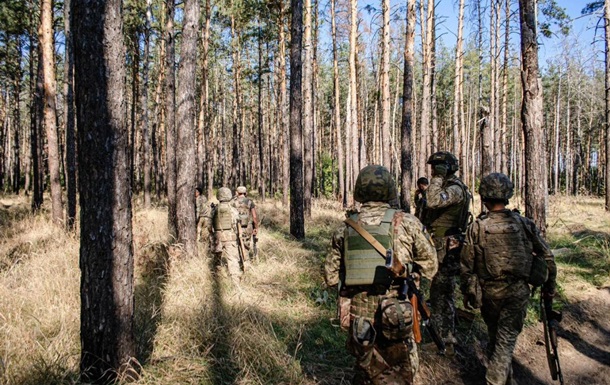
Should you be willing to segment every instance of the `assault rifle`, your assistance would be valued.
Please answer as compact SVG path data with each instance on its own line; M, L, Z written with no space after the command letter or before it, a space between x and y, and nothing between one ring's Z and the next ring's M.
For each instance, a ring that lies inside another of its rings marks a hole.
M421 292L418 288L413 276L409 275L405 280L406 292L414 309L418 310L414 312L413 323L414 327L413 328L415 340L417 343L421 343L420 316L422 322L439 350L439 354L444 355L446 351L445 343L440 336L435 326L432 322L430 316L431 313L425 301Z
M556 332L558 325L562 318L562 313L552 309L552 298L550 297L545 298L544 294L541 292L540 299L540 313L543 324L545 343L547 359L552 379L556 381L559 380L560 384L564 385L563 377L558 356L557 343L557 334Z

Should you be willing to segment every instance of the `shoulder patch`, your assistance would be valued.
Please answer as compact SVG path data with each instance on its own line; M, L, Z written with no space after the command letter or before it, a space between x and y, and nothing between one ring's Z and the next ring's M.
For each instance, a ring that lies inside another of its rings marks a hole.
M444 201L446 201L448 199L448 195L444 192L443 191L440 195L441 199Z

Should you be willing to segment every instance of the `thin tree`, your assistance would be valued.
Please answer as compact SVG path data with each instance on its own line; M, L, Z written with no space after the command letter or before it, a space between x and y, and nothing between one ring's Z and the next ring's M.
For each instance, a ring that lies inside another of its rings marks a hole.
M175 52L174 29L175 0L168 0L164 2L166 8L165 33L166 62L165 67L166 72L164 76L165 80L165 117L166 151L166 182L168 206L168 230L171 238L177 240L178 232L177 203L176 187L177 181L176 146L177 138L175 120Z
M197 171L196 156L196 139L195 135L196 125L196 64L200 9L199 0L184 0L184 13L180 59L178 74L179 86L177 98L177 145L180 150L176 154L177 167L176 206L178 221L178 241L183 245L185 253L189 256L197 256L197 227L195 217L195 196L194 196Z
M357 72L357 55L358 49L357 45L358 25L358 0L350 0L350 22L349 45L349 57L348 61L349 67L349 94L347 106L348 111L347 118L351 141L350 147L350 153L346 155L350 158L351 170L351 181L350 188L356 180L361 167L360 163L359 146L360 128L358 122L358 107Z
M79 162L81 219L80 227L81 309L81 374L85 380L95 383L107 383L119 376L133 377L137 374L130 366L136 350L133 329L134 303L131 186L128 153L128 134L126 121L125 78L125 53L120 0L72 0L72 29L74 33L75 81L78 134L78 145L82 153L96 155L83 157Z
M390 78L389 74L390 70L390 0L382 0L382 8L383 18L382 33L383 37L382 42L382 57L381 80L381 122L380 126L381 134L381 145L382 165L391 170L390 126Z
M282 202L284 207L288 207L288 203L290 184L290 133L286 111L287 111L286 100L286 50L285 14L284 0L279 0L278 23L278 59L279 91L278 103L280 124L280 128L282 135L282 173L283 177L282 192Z
M70 25L71 21L70 0L64 0L64 23L65 45L64 83L65 103L64 109L65 119L66 145L67 181L66 179L67 194L67 212L66 223L68 228L73 228L76 215L76 195L77 191L76 180L77 167L76 156L75 121L74 100L74 85L73 81L74 73L74 61L72 41L72 34Z
M403 210L410 212L411 196L410 191L412 182L412 151L413 139L412 135L413 119L413 81L414 59L414 42L416 17L415 10L415 0L408 0L407 5L406 27L404 57L403 99L401 134L401 206Z
M605 181L606 185L605 194L605 207L606 211L610 211L610 0L605 0L604 5L605 38L605 148L606 152L605 161Z
M340 103L340 92L339 79L338 56L337 32L336 21L336 6L337 0L331 0L331 29L333 49L333 116L335 129L337 152L338 174L338 188L340 201L345 205L346 203L346 196L344 174L343 142L341 126Z
M48 154L48 163L51 193L52 215L53 221L58 224L62 224L64 219L60 175L60 161L58 137L57 133L56 96L55 66L53 30L53 7L52 0L41 0L41 19L38 33L42 56L41 58L43 71L44 91L44 126L46 131Z
M455 53L454 99L452 119L453 144L453 154L459 159L460 165L464 170L465 158L462 152L463 148L462 143L463 138L462 137L464 121L462 120L463 102L463 32L464 6L465 0L459 0L459 6L457 39Z
M538 50L536 16L536 0L520 0L520 27L521 33L522 77L523 96L521 112L521 119L524 131L525 147L525 197L526 215L533 219L543 235L546 231L546 205L548 197L547 180L547 172L544 152L546 148L546 142L543 124L543 106L542 83L539 77L538 62Z
M291 0L292 20L291 26L290 61L290 195L291 199L290 210L290 234L299 240L305 237L303 202L303 166L302 143L303 138L302 115L302 87L301 83L302 75L302 62L301 60L303 28L303 0Z
M142 125L143 170L144 192L144 204L145 208L149 208L151 204L151 153L149 121L148 110L148 94L149 72L150 41L152 14L152 0L146 0L146 15L144 27L144 51L142 63L142 79L141 102L142 115L141 119Z
M304 0L304 35L303 39L304 49L303 78L303 139L304 173L304 213L307 218L311 218L311 207L313 176L313 146L312 142L313 136L313 125L314 121L313 112L313 66L312 11L312 0Z

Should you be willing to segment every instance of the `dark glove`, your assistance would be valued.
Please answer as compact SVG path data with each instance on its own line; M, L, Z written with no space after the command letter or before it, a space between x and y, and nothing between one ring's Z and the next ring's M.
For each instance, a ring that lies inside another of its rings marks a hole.
M434 165L433 169L434 175L437 175L443 177L443 178L447 176L448 170L448 165L444 163L440 163L435 165Z
M555 290L542 287L541 292L542 299L551 300L555 297L556 293Z

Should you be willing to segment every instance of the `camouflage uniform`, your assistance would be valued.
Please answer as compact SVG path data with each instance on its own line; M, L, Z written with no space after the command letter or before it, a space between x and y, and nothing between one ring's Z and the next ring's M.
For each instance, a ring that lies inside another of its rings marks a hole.
M212 215L212 225L214 232L214 236L215 244L214 251L220 263L227 266L228 273L231 279L234 283L238 284L241 278L242 272L240 264L239 246L237 240L237 228L239 220L239 214L235 208L231 206L230 201L232 194L230 189L223 187L218 190L218 196L219 204L215 206Z
M437 253L439 264L439 271L433 279L430 288L431 317L434 324L439 328L439 332L447 346L447 354L453 354L453 345L457 343L455 336L455 301L456 277L459 273L459 256L462 233L465 231L471 197L469 190L458 177L454 174L457 169L457 160L452 154L445 152L439 152L432 155L428 161L433 167L437 166L436 156L444 162L448 159L451 164L445 176L434 174L426 193L426 206L422 215L422 221L426 227L432 234Z
M423 191L419 189L416 189L414 193L414 205L415 209L414 216L421 220L422 218L422 214L426 205L427 198L425 189L424 191Z
M481 306L481 312L488 329L489 341L487 352L489 360L485 382L489 385L503 385L512 383L512 355L517 338L523 326L530 294L530 288L527 282L532 267L532 253L542 256L546 259L549 272L549 277L543 288L545 292L554 293L555 286L556 268L552 252L531 220L507 209L482 213L473 224L469 226L461 256L461 286L466 307L476 308ZM484 202L489 199L505 200L504 206L512 194L512 182L503 174L494 173L487 176L481 181L480 193Z
M350 321L347 348L350 353L356 357L354 384L411 384L418 367L417 349L413 338L410 317L406 331L397 338L388 338L387 324L382 321L381 305L390 298L395 301L398 296L398 286L393 282L388 286L376 284L344 286L346 275L346 254L348 250L346 239L353 239L358 236L352 229L342 225L334 234L332 240L332 250L325 262L325 281L330 286L340 284L341 297L350 299L349 314ZM392 247L395 255L404 265L415 264L420 274L431 278L436 272L438 266L434 248L421 223L412 215L399 212L390 216L392 223ZM361 226L378 227L391 210L390 201L395 198L395 188L389 172L381 166L368 166L360 172L353 198L362 203L359 213L351 215ZM356 338L360 331L362 324L368 325L370 340L361 341ZM381 194L365 190L370 187L386 191ZM384 259L379 255L379 268L387 271L384 266ZM384 187L384 179L392 182L391 186ZM407 301L408 317L412 316L410 305ZM381 180L381 187L375 184ZM365 196L370 196L373 200L368 200Z
M253 230L257 228L257 225L254 220L253 216L253 212L255 209L255 205L253 201L244 195L246 192L246 187L240 186L237 190L238 195L231 200L231 204L239 213L240 223L242 230L242 241L246 249L250 251L251 245L251 239L253 234Z
M208 242L209 236L209 228L211 217L211 210L206 197L200 193L196 198L196 214L197 232L200 242Z

